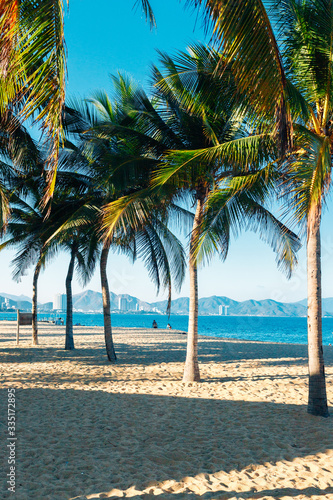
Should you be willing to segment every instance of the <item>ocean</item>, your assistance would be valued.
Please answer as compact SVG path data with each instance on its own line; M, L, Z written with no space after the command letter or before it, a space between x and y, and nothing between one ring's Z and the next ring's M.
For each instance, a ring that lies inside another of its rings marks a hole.
M261 317L205 316L199 316L198 327L200 335L260 341L307 344L307 321L305 317ZM151 328L153 320L157 321L159 328L165 328L169 322L173 329L187 331L188 325L188 316L176 315L167 316L146 314L120 314L116 313L111 315L112 326L118 327ZM88 326L103 326L103 315L99 313L73 313L73 323ZM323 345L333 343L333 318L323 318ZM16 313L0 313L0 320L16 320ZM38 319L56 318L55 314L49 315L43 313L38 315ZM65 319L65 315L61 314L61 318Z

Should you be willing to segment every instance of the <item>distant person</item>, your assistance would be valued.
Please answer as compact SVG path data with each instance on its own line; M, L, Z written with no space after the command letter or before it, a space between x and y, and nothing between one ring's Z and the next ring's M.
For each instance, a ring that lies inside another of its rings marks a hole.
M154 328L158 328L157 322L154 320L153 319L152 327Z
M172 329L171 325L168 323L167 325L167 329Z

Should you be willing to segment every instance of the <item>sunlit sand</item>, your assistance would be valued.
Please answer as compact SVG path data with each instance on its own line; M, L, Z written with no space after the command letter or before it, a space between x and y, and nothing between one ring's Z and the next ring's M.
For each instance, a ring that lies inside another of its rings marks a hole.
M54 500L116 498L205 499L333 499L333 418L323 419L306 414L307 390L307 346L240 341L201 337L199 347L202 382L185 385L181 382L186 342L186 336L174 331L114 328L114 339L119 360L111 366L106 359L102 327L74 327L76 351L64 351L64 327L43 324L39 326L39 347L30 347L30 327L21 327L21 347L15 347L16 323L0 322L0 366L3 394L1 398L1 427L6 440L7 388L16 388L17 444L17 465L16 494L7 492L6 477L2 474L2 497L23 500ZM333 347L324 347L329 405L333 406Z

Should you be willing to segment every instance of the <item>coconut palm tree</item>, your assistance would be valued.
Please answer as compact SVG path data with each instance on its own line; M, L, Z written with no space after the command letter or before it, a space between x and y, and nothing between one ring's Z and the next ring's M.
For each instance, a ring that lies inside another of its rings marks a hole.
M37 286L40 272L49 260L53 258L60 249L70 250L71 254L71 260L66 281L68 296L68 305L67 312L69 317L68 326L66 324L66 346L72 345L72 327L71 314L72 310L71 297L72 261L76 260L78 268L81 272L82 281L86 282L94 271L91 262L88 270L85 265L85 260L82 253L88 243L86 237L73 231L59 237L59 229L69 216L79 210L86 201L84 195L87 191L87 179L80 175L66 172L59 172L53 205L46 218L47 208L42 208L41 203L46 184L46 179L33 172L29 176L18 173L14 191L11 195L11 215L3 235L4 241L0 246L0 250L9 247L14 247L18 250L13 262L14 269L13 276L15 280L20 280L30 266L35 265L33 277L32 316L33 345L38 345L37 310ZM35 173L39 171L37 166Z
M1 71L0 82L1 96L0 115L5 116L11 109L15 110L20 121L32 116L40 123L49 140L48 162L51 167L50 172L55 172L58 157L59 143L62 137L61 111L64 101L66 68L63 17L63 0L46 0L42 2L36 2L29 0L7 0L1 3L0 14L0 42L1 60L0 67Z
M224 70L224 79L216 81L216 70L221 64L220 56L217 52L204 50L203 47L191 47L191 56L183 55L176 60L176 65L168 56L163 56L164 75L156 73L157 79L155 84L167 104L171 103L195 116L197 128L194 142L185 143L181 149L165 153L160 166L153 176L153 184L158 185L173 184L182 189L186 188L190 190L195 201L195 214L189 246L190 293L189 332L183 381L200 380L197 353L198 292L197 273L198 262L218 249L221 257L226 258L229 245L230 231L247 226L257 231L261 227L260 235L269 242L278 255L278 263L286 265L289 272L296 263L295 252L299 247L297 237L277 220L263 205L274 190L274 175L270 166L261 171L274 150L272 142L267 134L252 132L250 136L239 106L235 106L231 93L235 90L233 78L229 73L230 67L226 66ZM232 190L233 183L239 185L244 175L247 180L247 194L242 190ZM211 92L212 88L216 89L220 85L219 93ZM177 115L172 111L174 122ZM213 194L215 202L217 206L212 201Z
M328 416L322 338L320 231L321 215L331 178L332 96L332 88L333 12L330 0L276 1L266 2L273 9L267 10L261 0L246 0L206 2L199 0L194 4L203 6L207 21L211 21L217 42L221 44L225 60L231 64L239 99L245 94L257 116L276 124L275 130L279 139L281 176L285 179L284 191L292 194L289 209L294 206L298 221L306 226L308 281L308 322L309 388L308 412L314 415Z
M47 163L49 167L45 203L52 197L55 183L59 153L59 148L64 139L62 120L62 114L65 97L66 59L66 50L64 32L64 0L45 0L38 2L31 0L3 0L0 7L0 89L1 93L0 112L0 117L5 116L14 109L20 122L30 117L41 124L42 133L48 138L48 148ZM151 27L156 25L154 15L148 0L138 0L133 5L141 5L142 10ZM8 205L6 197L2 197L4 202ZM12 130L16 127L12 124Z
M190 197L195 210L189 245L190 299L188 345L183 381L200 381L197 353L198 284L197 279L198 247L205 253L218 250L224 259L228 249L230 227L244 225L246 217L251 218L251 227L256 230L261 225L264 237L279 254L279 262L287 262L290 270L296 263L295 253L299 246L298 238L275 218L262 204L273 190L275 171L270 164L263 168L275 152L275 144L269 134L253 131L249 132L242 109L234 104L235 83L229 65L225 66L223 79L218 76L216 70L221 66L221 57L219 53L211 49L198 45L190 48L190 54L181 54L173 59L162 53L163 74L155 67L153 77L155 91L151 102L141 90L136 92L127 108L127 129L122 131L122 135L129 135L131 129L136 141L142 144L140 161L136 159L142 170L145 161L152 180L152 190L147 192L134 187L135 192L105 206L104 226L111 233L116 224L132 215L135 210L141 211L147 202L147 212L152 201L151 196L164 189L168 202L183 196ZM229 179L237 177L241 180L244 176L249 177L248 188L252 185L253 193L245 202L244 190L234 190L233 203L242 196L243 202L240 221L231 206L228 214L224 195L233 188ZM208 201L213 193L223 193L223 211L221 201L220 212L214 206L215 222L208 231L204 223L208 216L212 217L212 208L208 209ZM128 94L133 93L133 89L129 89ZM208 250L206 241L211 244ZM270 236L265 235L266 228Z
M40 200L35 199L31 196L29 202L18 197L12 198L11 212L11 216L8 222L5 235L5 240L0 246L0 250L10 247L16 247L18 250L12 264L14 265L13 277L16 281L20 280L30 266L34 264L32 303L32 341L33 345L38 345L37 312L37 284L41 269L45 266L46 259L50 257L45 250L46 237L41 229L43 221L43 216L38 207Z
M218 248L223 258L227 255L230 226L244 224L234 219L235 211L230 209L230 214L226 213L226 206L219 214L209 232L205 228L205 239L201 238L207 210L206 205L211 194L218 192L227 193L225 181L235 176L251 178L253 189L259 192L247 197L247 205L242 190L235 190L233 200L242 195L243 199L242 217L253 217L252 228L257 230L260 223L263 229L269 229L270 237L265 238L279 254L279 262L287 261L290 269L296 264L295 252L299 247L298 238L261 205L272 189L275 172L269 164L262 172L263 165L268 162L275 151L275 144L269 134L259 133L249 135L241 108L234 105L233 97L235 90L234 79L229 67L225 67L224 80L216 76L216 69L221 63L220 54L211 49L199 45L191 47L190 54L181 54L174 60L161 53L164 74L154 67L154 94L151 101L142 90L134 90L133 85L125 85L125 80L121 80L120 92L125 93L127 101L126 127L119 131L114 127L112 132L120 137L133 137L136 145L137 156L132 158L132 164L140 165L139 179L129 194L105 206L104 228L110 235L118 224L139 215L144 211L149 212L156 201L157 193L164 196L167 210L174 205L172 201L183 196L190 197L195 208L193 226L190 232L189 253L190 283L190 303L188 345L183 381L200 380L197 352L198 314L197 259L199 245L206 253L208 238L216 251ZM145 168L152 180L152 190L142 190L140 179ZM129 171L134 166L128 161L119 166L118 171ZM212 208L207 213L211 216Z
M91 278L95 268L97 256L99 252L98 247L90 243L95 236L92 230L86 226L69 231L64 230L64 225L69 217L75 217L80 211L86 200L82 199L74 205L70 205L67 199L62 205L62 209L60 212L57 202L53 202L51 213L57 211L57 225L52 221L53 228L51 230L52 234L47 241L48 247L56 247L56 251L67 251L70 255L70 259L65 282L66 294L66 315L65 338L65 350L70 350L74 349L73 323L73 306L72 283L75 266L82 285L86 285ZM62 220L59 217L64 208L66 211ZM87 262L87 255L89 252L89 257ZM90 253L93 247L93 254Z
M136 149L138 145L125 138L119 139L118 135L126 131L128 124L126 109L131 92L126 86L124 80L116 78L114 81L119 100L112 103L106 94L100 93L88 103L72 102L72 107L65 110L65 124L68 137L73 137L75 144L67 142L68 149L63 158L64 164L84 173L90 177L93 186L90 196L89 206L84 206L85 213L78 213L67 221L66 227L76 226L78 217L83 227L95 228L95 236L89 241L99 242L101 247L100 262L101 283L103 300L104 328L106 349L109 361L113 362L117 359L112 336L110 305L110 295L106 271L109 253L111 249L127 254L133 261L139 258L144 262L152 279L159 290L161 286L169 290L169 305L171 301L171 287L173 279L179 287L184 277L185 262L182 245L168 228L164 216L166 210L157 210L156 203L148 213L141 212L140 217L131 217L115 228L112 234L101 236L100 219L92 210L100 210L100 215L104 205L132 189L134 178L141 186L150 181L147 172L141 171L140 180L137 174L138 170ZM123 162L131 166L131 171L122 169Z
M75 266L82 284L84 287L91 278L94 271L99 252L93 227L79 223L84 213L88 211L92 225L94 225L99 214L96 207L88 205L92 198L92 184L90 178L79 173L64 170L64 164L59 164L58 181L55 189L53 202L48 217L43 220L44 233L48 238L45 245L46 250L54 254L62 250L70 253L70 260L65 283L66 289L66 299L67 303L66 310L65 349L69 350L74 349L73 324L73 310L72 283ZM76 221L69 227L65 226L69 219ZM86 205L90 206L87 210Z

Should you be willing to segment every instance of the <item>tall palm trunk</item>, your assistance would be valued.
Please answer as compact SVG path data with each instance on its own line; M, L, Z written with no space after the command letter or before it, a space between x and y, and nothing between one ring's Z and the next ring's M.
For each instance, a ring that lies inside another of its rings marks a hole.
M199 229L202 221L203 207L203 199L198 199L191 235L189 255L190 296L189 309L189 320L187 342L187 347L186 358L183 377L183 382L200 381L200 375L198 361L198 292L197 269L197 263L194 254L199 234Z
M40 258L34 270L33 281L32 304L32 344L34 345L38 345L38 338L37 315L37 284L41 268L41 262Z
M110 296L106 270L107 266L107 262L110 246L109 242L105 241L103 247L101 254L100 265L101 284L103 301L104 328L104 331L106 350L109 362L114 362L117 358L114 347L112 335L111 318L111 313Z
M308 215L307 226L307 267L308 289L308 335L309 379L308 413L319 416L327 417L328 413L325 378L324 364L322 342L322 314L321 291L321 262L320 231L321 209L320 203L313 203Z
M65 350L74 350L73 325L73 311L72 288L72 282L74 269L74 265L77 252L77 244L73 243L71 251L71 257L67 275L66 280L66 323L65 346Z

